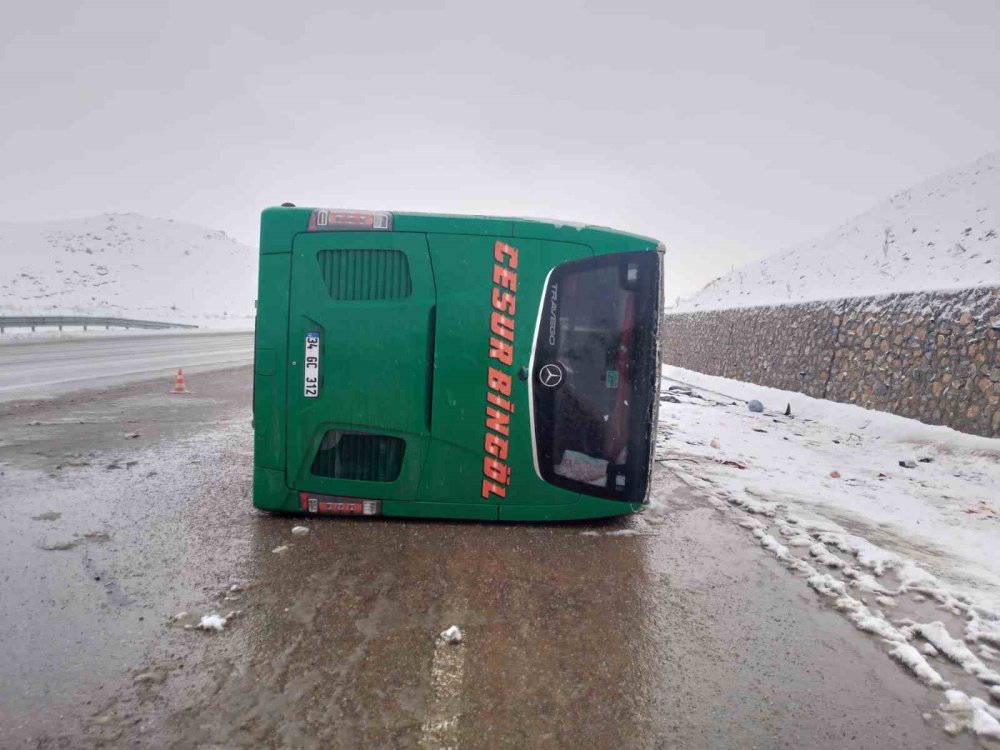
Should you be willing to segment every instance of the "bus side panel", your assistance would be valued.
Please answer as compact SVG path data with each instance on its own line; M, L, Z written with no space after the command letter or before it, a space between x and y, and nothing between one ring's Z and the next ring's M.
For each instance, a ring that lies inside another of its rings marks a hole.
M287 354L287 328L291 255L287 254L269 254L260 256L254 366L254 505L277 510L285 500L287 489L284 484L286 407L285 398Z
M285 485L284 471L255 465L253 476L253 505L258 508L271 511L290 512L299 512L300 508L296 493Z
M428 238L437 292L437 307L434 355L431 441L417 500L440 510L439 516L462 518L469 517L463 504L482 505L485 517L496 519L496 500L482 497L487 368L495 237L458 234L429 234ZM446 510L452 503L456 506L453 513Z
M499 521L524 521L531 522L576 520L588 518L610 517L636 513L642 509L641 505L579 495L577 501L571 504L537 505L501 505L499 509Z
M337 496L406 501L415 499L427 450L435 289L426 237L420 233L333 231L298 234L294 239L291 258L291 297L288 308L288 385L284 399L287 416L285 447L286 484L293 489ZM318 336L318 385L308 396L304 391L304 344L307 336ZM349 457L338 458L337 433L363 433L369 437L348 449ZM321 451L328 456L317 469Z
M461 520L497 521L497 508L495 504L477 503L438 503L385 500L382 504L382 515L390 517L430 518Z

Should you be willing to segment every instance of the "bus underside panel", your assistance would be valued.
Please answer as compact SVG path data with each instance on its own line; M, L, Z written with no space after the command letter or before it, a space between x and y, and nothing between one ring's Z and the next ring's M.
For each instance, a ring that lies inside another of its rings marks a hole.
M617 516L639 511L642 506L615 501L584 497L570 504L556 505L535 505L527 504L507 505L472 503L442 503L411 501L382 501L378 515L390 517L445 518L460 520L550 522ZM254 505L263 510L285 513L303 513L300 493L287 487L282 471L255 466L254 477ZM331 512L327 515L362 515L348 512ZM344 497L344 502L363 498Z

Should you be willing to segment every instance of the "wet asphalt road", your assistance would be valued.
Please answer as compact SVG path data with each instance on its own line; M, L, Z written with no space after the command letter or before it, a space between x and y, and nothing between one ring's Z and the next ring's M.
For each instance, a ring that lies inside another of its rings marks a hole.
M192 373L246 364L252 360L253 332L186 332L158 331L154 332L53 339L18 339L10 341L0 339L0 401L47 398L85 388L104 387L174 373L180 368Z
M888 748L975 747L970 737L951 740L924 718L941 700L897 666L713 507L658 468L655 492L669 504L665 519L540 526L382 520L307 519L308 536L290 534L300 519L263 514L250 507L251 449L248 367L192 377L190 397L168 397L161 379L49 401L0 407L0 748L40 747L763 748ZM187 630L170 618L181 612L235 614L221 634ZM445 646L434 635L453 623L466 635L462 646Z

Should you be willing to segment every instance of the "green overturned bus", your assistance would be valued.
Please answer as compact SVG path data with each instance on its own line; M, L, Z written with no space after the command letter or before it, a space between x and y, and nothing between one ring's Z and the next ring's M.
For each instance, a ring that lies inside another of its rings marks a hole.
M657 240L601 228L536 220L299 208L288 204L262 212L254 374L254 506L271 511L334 515L374 515L522 521L581 519L636 512L647 502L658 404L663 247Z

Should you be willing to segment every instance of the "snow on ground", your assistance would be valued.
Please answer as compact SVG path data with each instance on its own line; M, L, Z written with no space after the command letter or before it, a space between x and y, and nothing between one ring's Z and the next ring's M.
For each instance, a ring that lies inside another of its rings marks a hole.
M252 329L256 294L257 252L219 231L166 219L150 218L134 214L105 214L89 218L35 223L0 223L0 316L35 315L84 315L134 318L194 324L204 328Z
M875 536L908 540L908 554L960 592L987 598L993 608L1000 608L1000 440L975 436L897 416L789 392L709 376L668 366L664 375L739 399L738 405L705 408L698 404L663 404L662 415L670 425L670 441L686 454L709 460L712 478L744 496L747 504L759 509L778 502L868 531ZM892 555L830 528L826 543L851 549L878 574L899 564ZM773 414L752 414L742 400L759 398ZM729 404L729 400L707 391L703 394ZM899 461L914 461L915 469L903 468ZM747 466L742 470L721 462L727 461ZM781 415L790 404L793 418ZM714 439L720 449L710 447Z
M930 688L962 689L940 709L945 726L974 731L982 738L993 736L989 717L1000 718L1000 440L978 437L884 413L666 366L664 374L656 460L748 531L748 539L776 558L860 630L882 641L887 654ZM661 523L670 509L650 508L649 521ZM749 411L746 401L758 398L765 406L763 414Z
M994 152L901 192L823 236L792 247L723 275L677 307L680 312L778 304L859 296L876 296L899 292L969 288L1000 285L1000 152Z
M197 627L207 631L222 631L225 627L227 619L215 613L202 616Z
M461 631L457 625L453 625L440 633L440 638L446 642L453 645L461 643L463 638Z

